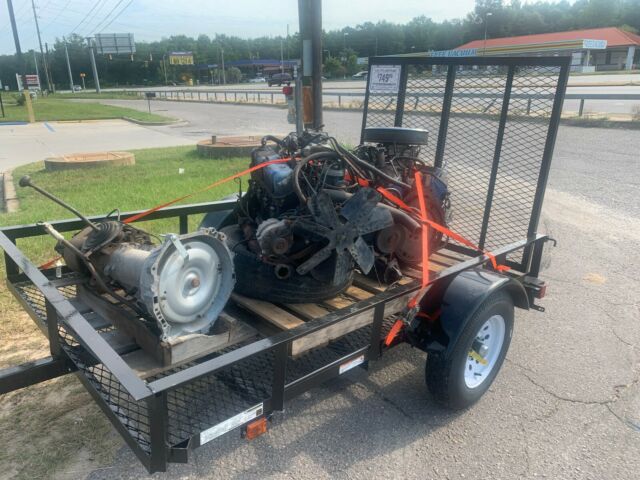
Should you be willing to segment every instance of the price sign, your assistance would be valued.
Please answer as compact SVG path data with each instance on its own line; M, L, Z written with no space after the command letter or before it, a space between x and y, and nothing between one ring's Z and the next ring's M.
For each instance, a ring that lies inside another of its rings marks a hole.
M397 94L399 90L401 67L400 65L372 65L370 71L369 88L369 92L374 93L388 93Z

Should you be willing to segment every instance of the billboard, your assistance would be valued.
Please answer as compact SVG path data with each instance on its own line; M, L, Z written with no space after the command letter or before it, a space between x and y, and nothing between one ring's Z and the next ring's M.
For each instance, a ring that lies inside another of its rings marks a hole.
M189 51L190 52L184 51L178 52L171 52L169 55L169 63L172 65L194 65L194 60L193 53Z
M136 49L133 34L129 33L123 34L113 33L115 34L96 34L94 39L96 48L98 54L108 55L109 54L132 54L136 52Z

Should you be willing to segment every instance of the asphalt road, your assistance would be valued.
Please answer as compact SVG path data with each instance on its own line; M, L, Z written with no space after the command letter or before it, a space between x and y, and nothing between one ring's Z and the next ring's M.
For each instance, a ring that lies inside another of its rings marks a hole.
M273 98L277 102L282 102L281 87L268 87L264 84L247 83L223 87L207 85L189 87L177 86L131 89L126 90L147 90L169 94L187 100L223 99L222 95L227 91L225 99L244 101L255 103L265 102L272 103L271 94L278 94ZM636 95L640 94L640 75L619 75L623 79L617 83L605 80L601 83L572 83L567 89L567 94L632 94ZM366 86L365 81L346 81L342 82L324 82L323 87L323 102L327 105L348 104L352 102L362 102ZM630 100L590 99L585 101L582 113L633 114L640 106L640 100ZM563 112L578 112L580 103L579 99L565 99ZM471 93L478 93L478 86L466 89ZM586 77L571 77L571 83L577 79L581 80ZM525 94L530 93L530 89L523 88L521 93ZM625 79L628 78L639 77L632 82ZM487 107L492 103L489 97L486 101ZM109 89L115 92L122 89ZM457 92L465 90L458 87ZM422 105L427 100L421 99ZM216 97L213 92L218 92Z
M518 311L513 342L501 373L485 397L470 410L453 414L436 406L424 388L424 353L403 346L376 362L369 373L356 368L325 388L318 388L288 403L285 412L276 416L267 434L248 443L233 432L196 450L187 465L171 465L168 473L153 476L158 479L217 478L310 478L488 478L635 479L640 469L640 314L638 277L640 234L640 131L629 130L589 129L563 126L559 134L541 226L558 240L558 247L549 251L542 276L549 282L545 313ZM156 107L190 122L186 125L148 128L179 138L197 139L212 134L286 132L285 110L262 107L165 103ZM88 474L89 479L146 478L145 472L129 449L123 445L111 465ZM325 112L326 129L345 141L355 143L359 135L359 114L343 112ZM145 108L133 102L123 102L136 108Z

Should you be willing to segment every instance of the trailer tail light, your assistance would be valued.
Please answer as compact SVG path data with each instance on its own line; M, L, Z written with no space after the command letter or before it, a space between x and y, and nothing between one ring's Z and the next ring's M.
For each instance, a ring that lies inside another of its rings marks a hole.
M245 438L249 440L252 440L257 437L267 432L267 421L266 417L262 417L258 419L251 422L247 424Z
M545 297L546 293L547 287L546 283L543 283L537 291L535 296L537 299L541 299Z

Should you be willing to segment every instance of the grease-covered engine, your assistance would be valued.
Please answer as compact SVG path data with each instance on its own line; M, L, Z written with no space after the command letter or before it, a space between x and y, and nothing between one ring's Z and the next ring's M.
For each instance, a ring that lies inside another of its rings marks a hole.
M421 225L415 212L401 210L388 199L395 196L417 211L418 204L413 177L417 169L425 176L425 196L433 220L444 225L447 206L447 188L439 173L419 160L420 145L426 143L426 131L405 129L367 130L364 143L351 152L325 134L290 135L282 139L268 136L252 154L251 167L264 166L252 173L246 193L239 198L235 209L227 215L212 214L205 218L203 226L219 228L226 235L229 247L235 255L236 291L244 295L281 303L313 303L332 297L350 287L355 268L385 283L391 283L401 277L403 265L415 265L421 260L420 245ZM442 239L438 233L430 232L431 249L436 249Z

